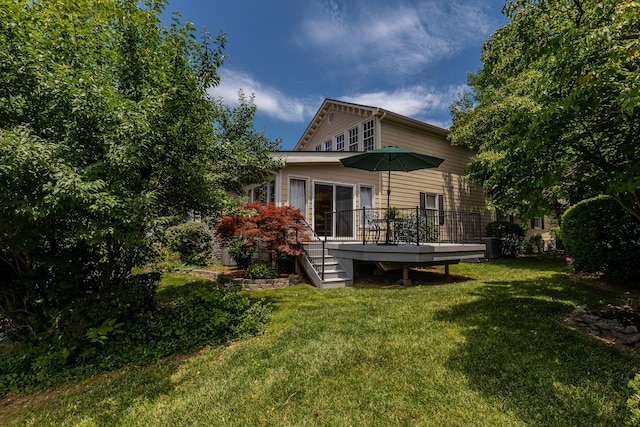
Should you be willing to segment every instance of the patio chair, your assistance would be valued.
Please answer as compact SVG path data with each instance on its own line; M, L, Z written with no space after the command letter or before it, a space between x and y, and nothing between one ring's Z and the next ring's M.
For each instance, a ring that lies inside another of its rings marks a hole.
M380 224L380 220L375 210L370 209L366 209L364 215L363 223L364 229L364 240L368 241L372 241L376 243L380 240L381 230Z
M395 239L400 243L416 243L417 220L415 215L412 214L401 218L395 218L394 223Z

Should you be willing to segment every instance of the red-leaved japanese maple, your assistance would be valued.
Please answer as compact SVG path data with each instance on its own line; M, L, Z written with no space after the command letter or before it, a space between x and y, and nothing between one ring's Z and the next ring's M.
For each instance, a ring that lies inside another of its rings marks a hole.
M303 236L306 226L303 221L303 217L299 210L289 206L276 206L272 203L264 205L258 202L251 202L246 205L242 212L232 216L224 216L217 228L217 235L224 241L230 241L236 238L246 238L248 246L256 246L264 243L271 259L275 253L285 254L295 256L303 253L301 242L305 240Z

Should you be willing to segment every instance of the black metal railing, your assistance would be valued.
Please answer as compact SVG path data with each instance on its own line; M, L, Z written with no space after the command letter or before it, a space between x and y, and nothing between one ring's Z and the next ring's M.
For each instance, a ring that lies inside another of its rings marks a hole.
M364 208L356 210L325 212L321 228L314 230L320 238L338 241L358 241L363 243L394 244L449 243L459 243L479 241L482 236L481 227L481 216L479 212L469 212L447 211L413 208L393 208L387 209Z
M306 226L306 230L302 232L305 233L305 237L301 239L305 257L309 263L324 282L325 270L325 240L320 237L306 221L302 220L302 221Z

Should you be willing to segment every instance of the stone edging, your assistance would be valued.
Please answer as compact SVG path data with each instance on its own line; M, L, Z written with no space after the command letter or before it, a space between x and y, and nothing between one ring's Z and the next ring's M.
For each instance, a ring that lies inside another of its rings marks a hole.
M270 289L281 288L302 282L302 276L294 274L290 275L286 278L266 279L251 279L237 278L227 275L222 272L217 272L208 270L190 269L181 269L180 272L204 276L215 280L220 283L234 283L239 285L242 290L249 290Z
M577 306L571 315L565 320L565 324L589 334L594 335L614 344L621 344L634 350L640 353L640 333L637 326L631 325L624 325L618 320L614 318L608 318L602 317L592 312L587 312L587 305ZM616 307L610 307L610 309L616 309Z

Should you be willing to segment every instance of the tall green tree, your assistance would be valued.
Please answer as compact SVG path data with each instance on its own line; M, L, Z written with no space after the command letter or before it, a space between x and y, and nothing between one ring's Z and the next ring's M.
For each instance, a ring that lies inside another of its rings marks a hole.
M450 137L452 143L468 146L479 153L469 165L468 174L472 181L485 187L497 207L527 215L538 215L558 208L558 201L573 203L600 194L610 195L640 222L640 2L619 0L507 0L503 11L510 20L485 42L481 58L483 65L476 73L469 75L470 92L463 95L451 107L453 122Z
M279 149L281 145L281 139L272 139L267 136L264 130L259 131L255 129L255 116L257 111L254 95L247 96L241 88L238 93L238 107L229 107L221 98L213 99L213 104L216 118L214 122L215 129L218 135L218 143L215 148L217 163L225 167L215 169L216 180L224 185L227 190L239 194L246 185L264 182L269 178L269 172L282 167L281 161L273 159L270 153Z
M161 22L165 1L105 0L0 0L0 309L0 318L15 316L20 321L51 318L57 309L76 296L109 286L119 287L129 276L132 268L145 262L150 254L149 239L160 218L194 211L209 214L221 211L228 202L227 190L238 185L221 178L239 162L246 172L239 183L257 180L271 164L265 161L272 146L260 139L249 153L230 150L228 141L217 129L216 123L234 116L235 110L222 111L206 91L220 81L216 70L224 63L224 34L212 38L205 32L200 38L191 24L175 16L168 26ZM238 146L256 139L246 129L233 142ZM255 114L250 99L241 104Z

